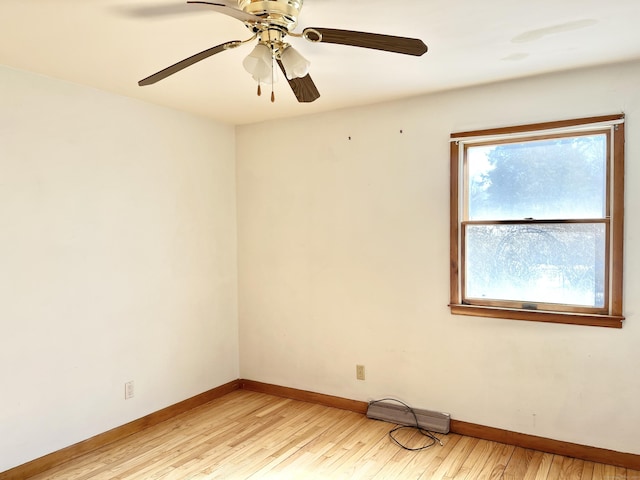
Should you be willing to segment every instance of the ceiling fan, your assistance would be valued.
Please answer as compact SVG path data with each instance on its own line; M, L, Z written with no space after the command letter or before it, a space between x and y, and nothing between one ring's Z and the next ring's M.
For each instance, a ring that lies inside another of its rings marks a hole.
M215 11L235 18L243 22L252 33L251 37L242 41L234 40L210 48L178 62L138 82L140 86L151 85L198 62L218 53L241 46L257 39L257 45L243 62L244 67L258 83L258 95L261 94L261 84L273 84L278 77L273 65L276 63L287 79L294 94L299 102L312 102L321 96L309 74L310 63L284 40L286 36L302 38L314 43L329 43L346 45L411 55L420 56L427 52L427 46L419 39L337 29L310 27L305 28L299 33L294 32L304 0L214 0L210 1L188 0L187 4L202 4ZM271 101L275 99L272 88Z

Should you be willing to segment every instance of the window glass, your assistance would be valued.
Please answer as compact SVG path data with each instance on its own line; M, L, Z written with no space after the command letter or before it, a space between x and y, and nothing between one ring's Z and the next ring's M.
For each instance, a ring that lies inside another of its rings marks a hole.
M606 180L606 134L598 134L493 145L471 146L467 147L469 220L522 219L526 218L545 219L574 218L603 218L605 214L606 198L605 194Z
M505 300L536 303L572 304L589 307L604 307L605 277L604 273L606 228L603 223L565 224L467 225L465 230L466 244L466 298Z

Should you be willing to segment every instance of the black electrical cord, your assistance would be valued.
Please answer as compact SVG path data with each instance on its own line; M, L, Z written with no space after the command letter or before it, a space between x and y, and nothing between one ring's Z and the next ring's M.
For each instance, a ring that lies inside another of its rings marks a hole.
M414 409L405 403L397 399L391 398L384 398L382 399L376 400L369 402L369 405L380 403L386 401L396 402L404 406L412 415L416 425L399 425L390 430L388 434L390 438L395 444L404 449L410 451L420 451L432 447L436 442L443 446L442 442L434 433L427 430L420 426ZM414 448L406 446L399 441L394 434L402 429L414 429L431 440L428 444Z

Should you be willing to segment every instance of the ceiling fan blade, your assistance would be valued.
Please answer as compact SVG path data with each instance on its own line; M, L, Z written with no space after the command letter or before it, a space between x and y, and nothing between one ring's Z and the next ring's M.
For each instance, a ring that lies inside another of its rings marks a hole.
M311 27L303 29L303 36L308 40L312 42L316 42L340 44L372 49L404 54L418 56L424 55L428 49L422 40L413 38L401 37L387 35L335 29L319 28Z
M238 7L238 1L236 0L213 0L208 2L203 0L198 3L225 6L231 8L237 9ZM196 3L196 0L187 0L187 3Z
M208 49L194 55L172 65L138 82L139 86L144 86L153 84L198 62L223 51L236 46L240 44L240 41L231 41Z
M316 100L321 96L315 84L308 73L305 77L299 78L287 79L288 82L294 94L300 103L309 103ZM284 66L280 60L277 61L286 79L286 72Z
M228 15L244 22L253 22L255 23L263 21L263 18L255 15L250 14L236 8L231 7L234 3L236 5L238 3L224 0L216 0L213 2L189 0L187 4L196 4L207 5L210 9L223 14Z
M170 17L196 13L201 13L205 8L200 9L191 7L187 4L197 2L188 2L178 3L172 2L170 3L162 3L154 5L144 6L130 6L117 8L117 11L130 17L138 17L147 19L160 18L166 18ZM198 2L208 6L225 7L237 10L238 5L237 0L215 0L211 2Z
M179 4L163 4L147 6L137 6L133 7L119 8L118 11L130 17L151 18L161 18L186 14L195 12L194 10L189 8L186 3L181 3Z

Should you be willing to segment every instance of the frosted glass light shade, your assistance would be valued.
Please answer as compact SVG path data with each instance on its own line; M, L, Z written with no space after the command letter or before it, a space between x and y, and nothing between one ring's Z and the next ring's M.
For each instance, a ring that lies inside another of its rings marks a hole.
M272 80L277 81L276 71L273 70L273 61L271 49L266 44L258 44L248 56L243 61L243 65L246 71L251 74L254 80L260 83L271 84Z
M281 56L281 60L288 79L299 78L305 77L309 73L310 62L306 59L297 51L293 47L289 46L284 51Z

